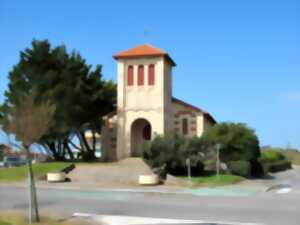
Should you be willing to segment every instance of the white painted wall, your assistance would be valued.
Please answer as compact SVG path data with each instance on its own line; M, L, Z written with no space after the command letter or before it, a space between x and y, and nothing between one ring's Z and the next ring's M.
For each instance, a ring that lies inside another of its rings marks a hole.
M164 57L149 57L145 58L126 59L122 59L118 60L118 89L117 106L118 120L117 124L118 128L117 133L117 159L128 157L131 155L131 126L134 121L140 118L146 119L151 125L152 133L163 134L172 128L172 123L171 114L172 110L171 99L172 93L171 86L172 66L166 61ZM155 86L148 86L148 65L153 64L155 65ZM138 65L144 65L144 86L137 86L137 77ZM134 86L127 86L127 69L130 64L134 67Z

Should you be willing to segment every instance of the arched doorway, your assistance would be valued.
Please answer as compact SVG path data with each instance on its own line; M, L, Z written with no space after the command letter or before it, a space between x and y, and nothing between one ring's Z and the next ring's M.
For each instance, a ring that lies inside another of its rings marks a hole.
M132 123L131 130L131 156L141 156L142 154L142 152L143 144L147 141L151 140L151 135L152 131L151 124L145 119L137 119Z

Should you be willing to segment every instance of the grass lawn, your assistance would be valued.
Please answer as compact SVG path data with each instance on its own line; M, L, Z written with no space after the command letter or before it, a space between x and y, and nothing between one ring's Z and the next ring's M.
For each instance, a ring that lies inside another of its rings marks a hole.
M33 223L33 224L38 225L91 225L92 223L88 221L75 218L65 218L58 215L52 215L48 213L41 211L41 222L37 223ZM28 225L28 223L27 214L25 217L25 213L27 213L27 211L7 211L9 212L4 211L0 211L0 225ZM47 217L44 216L47 215Z
M0 221L0 225L12 225L9 223Z
M215 175L209 175L211 176L206 176L192 177L191 180L193 185L198 186L220 186L234 184L239 182L245 179L239 176L231 175L219 175L219 177L218 177ZM189 179L186 177L181 177L181 178L185 179Z
M291 159L292 164L299 165L300 165L300 152L299 152L295 150L284 150L286 151L281 151L290 161Z
M0 182L16 182L25 180L27 177L27 166L19 166L21 167L5 168L0 168ZM40 177L45 175L49 172L55 172L59 171L69 165L71 163L63 162L52 162L50 163L41 163L33 164L33 169L35 177Z

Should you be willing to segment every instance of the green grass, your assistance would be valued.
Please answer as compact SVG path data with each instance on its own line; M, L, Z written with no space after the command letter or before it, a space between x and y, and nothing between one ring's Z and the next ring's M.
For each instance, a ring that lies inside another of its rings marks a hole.
M192 177L191 180L193 185L200 186L221 186L233 184L237 183L243 180L243 178L239 176L231 175L219 175L219 177L218 177L215 175L209 175L211 176L206 176ZM189 179L186 177L181 177L181 178L185 179Z
M50 214L49 213L45 214L46 213L41 213L41 221L38 223L34 223L32 224L39 225L92 225L92 222L91 222L87 220L83 220L76 218L65 218L65 216L59 215L57 215L57 213L48 215ZM28 225L28 221L27 216L24 215L24 211L0 211L0 225Z
M11 225L11 224L6 222L0 221L0 225Z
M25 180L27 177L27 166L19 166L21 167L5 168L1 168L0 171L0 182L17 182ZM53 162L49 163L41 163L33 164L33 170L35 177L39 178L40 177L44 176L49 172L55 172L59 171L69 165L71 163L59 162Z
M281 152L284 154L290 161L291 159L292 164L299 165L300 165L300 152L296 150L285 150Z

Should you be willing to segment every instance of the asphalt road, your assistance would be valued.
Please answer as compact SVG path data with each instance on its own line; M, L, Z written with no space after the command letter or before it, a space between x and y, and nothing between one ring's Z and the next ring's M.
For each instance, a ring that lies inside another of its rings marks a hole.
M210 220L255 223L270 225L300 225L300 194L295 192L281 195L272 193L261 193L254 196L224 197L200 196L196 196L188 194L169 194L147 193L116 192L106 191L87 191L63 190L40 188L38 191L38 197L41 211L62 214L66 216L70 216L75 212L99 214L137 216L161 218L183 219L194 220ZM3 186L0 185L0 209L27 209L27 190L21 187Z
M265 188L266 188L278 185L283 185L290 186L294 189L296 189L300 190L300 166L293 165L293 169L288 170L276 173L270 174L270 178L268 179L263 179L245 180L247 181L241 183L241 185L238 184L237 186L242 186L244 185L245 187L250 186L261 186Z

